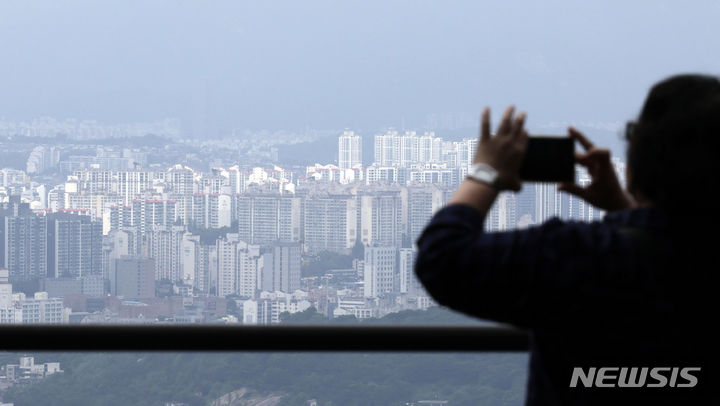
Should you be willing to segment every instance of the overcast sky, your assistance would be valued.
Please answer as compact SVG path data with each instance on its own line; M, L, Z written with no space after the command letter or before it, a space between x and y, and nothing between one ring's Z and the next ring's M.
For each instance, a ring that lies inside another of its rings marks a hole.
M676 72L720 73L720 1L396 1L392 0L332 1L71 1L49 0L0 2L0 117L13 121L42 116L71 117L117 123L177 117L186 122L203 116L217 132L233 128L266 129L343 128L373 129L388 126L423 126L432 113L461 113L477 116L483 105L493 106L497 115L508 102L528 111L530 127L554 121L624 121L636 114L651 83Z

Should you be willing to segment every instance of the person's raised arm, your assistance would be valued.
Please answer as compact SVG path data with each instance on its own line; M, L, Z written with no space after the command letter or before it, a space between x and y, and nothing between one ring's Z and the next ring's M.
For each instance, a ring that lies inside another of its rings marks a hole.
M553 218L527 228L493 232L484 232L484 219L499 191L520 189L519 168L526 149L527 134L523 129L524 113L513 118L513 108L506 110L496 136L490 137L489 111L484 111L480 139L474 162L490 166L498 172L497 181L489 184L468 179L460 186L447 206L436 212L417 241L418 252L414 272L429 294L441 305L479 317L526 327L565 325L577 307L567 305L593 299L592 295L612 297L611 289L602 290L599 286L614 286L617 274L613 261L605 262L605 253L615 249L618 255L628 255L620 246L609 246L611 230L598 224L586 224ZM573 193L604 209L623 208L633 205L620 186L611 164L608 151L595 148L583 135L572 129L571 135L579 141L588 152L577 156L578 163L587 166L594 181L585 188L568 183L561 188ZM604 266L610 271L599 274L595 271Z
M516 250L519 246L511 236L500 236L482 231L484 220L499 192L505 190L518 191L521 187L519 169L526 150L528 136L524 129L525 113L520 113L514 117L514 107L509 107L504 114L495 136L490 135L490 113L488 109L483 110L479 140L473 163L483 166L496 176L478 176L479 180L468 178L461 184L447 205L434 215L417 241L418 255L415 264L415 273L428 291L439 304L480 317L501 321L525 324L529 319L523 315L527 301L527 286L532 277L526 274L526 268L519 272L507 272L507 267L513 259ZM519 252L518 258L533 258L533 252Z

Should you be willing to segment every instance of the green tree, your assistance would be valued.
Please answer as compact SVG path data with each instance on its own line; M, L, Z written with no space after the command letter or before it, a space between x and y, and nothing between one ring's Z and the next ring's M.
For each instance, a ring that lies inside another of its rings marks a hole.
M315 307L310 307L304 311L298 312L292 314L288 312L282 312L279 316L281 324L296 324L300 325L305 324L326 324L330 322L328 318L319 313Z

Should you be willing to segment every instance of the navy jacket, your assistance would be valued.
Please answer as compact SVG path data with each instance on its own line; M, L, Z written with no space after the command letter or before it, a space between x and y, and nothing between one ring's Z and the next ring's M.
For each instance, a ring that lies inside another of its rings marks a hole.
M708 286L698 282L707 271L703 269L679 269L671 231L666 217L660 209L646 208L608 213L603 220L590 223L552 219L540 225L521 230L487 233L483 231L483 218L478 211L468 206L456 204L444 207L435 214L417 241L419 251L414 271L431 296L440 304L474 316L526 328L531 332L530 364L526 400L527 405L634 403L690 404L706 402L714 391L714 339L710 339L706 311L717 308L708 297ZM597 380L589 387L577 378L575 388L570 387L573 371L579 367L587 375L592 367L597 369L607 367L608 380L599 382L618 385L617 376L625 366L624 378L633 378L631 367L637 367L634 383L645 382L639 387L596 387ZM680 371L656 369L653 374L666 376L665 386L650 374L653 367L702 368L688 372L698 380L693 387L691 381L680 376ZM648 368L642 381L642 367Z

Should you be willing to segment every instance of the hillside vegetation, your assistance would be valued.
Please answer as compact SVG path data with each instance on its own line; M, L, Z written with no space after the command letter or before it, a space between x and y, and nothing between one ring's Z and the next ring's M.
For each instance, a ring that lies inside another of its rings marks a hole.
M163 405L169 401L182 402L195 406L208 405L225 395L241 390L254 392L257 398L265 397L280 406L304 406L309 399L316 399L321 406L400 405L424 399L439 399L451 401L447 406L506 405L523 405L527 366L527 354L410 353L123 353L37 353L36 362L60 361L64 372L32 385L12 388L3 395L4 402L15 402L15 406L36 405L102 405L106 406L145 405ZM444 311L435 309L428 312L418 311L397 313L387 320L379 319L376 323L391 322L395 324L421 324L424 318L430 319L430 324L437 324ZM20 354L3 353L0 357L2 363L16 362ZM318 317L308 312L305 317Z

